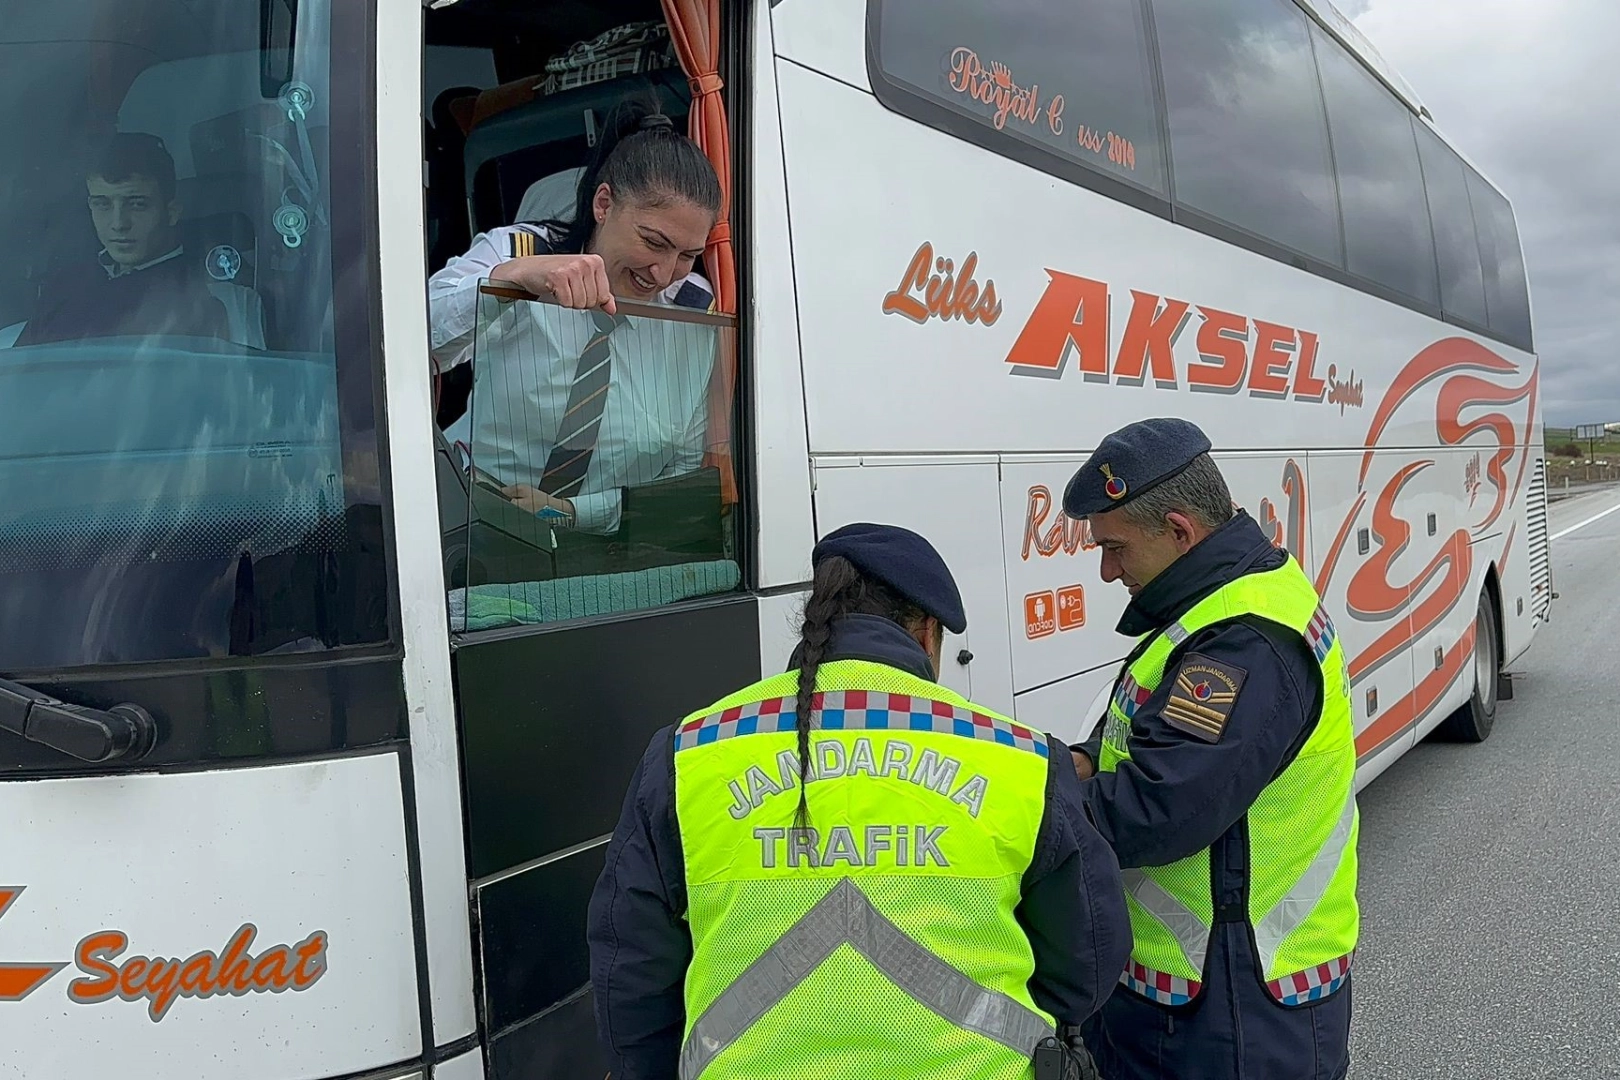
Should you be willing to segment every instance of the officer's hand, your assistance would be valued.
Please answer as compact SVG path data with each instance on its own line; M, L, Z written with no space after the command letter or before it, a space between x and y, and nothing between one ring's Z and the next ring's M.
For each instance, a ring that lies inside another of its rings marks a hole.
M561 306L578 309L601 308L611 315L616 312L616 306L602 257L594 254L573 255L540 255L515 258L499 265L490 274L491 281L515 285L537 295L554 298Z
M1095 771L1093 762L1087 753L1075 750L1070 750L1075 770L1079 779L1084 780L1093 776Z
M518 484L501 488L502 494L514 503L532 514L538 514L542 509L549 507L565 514L572 519L575 509L571 500L557 498L526 484Z

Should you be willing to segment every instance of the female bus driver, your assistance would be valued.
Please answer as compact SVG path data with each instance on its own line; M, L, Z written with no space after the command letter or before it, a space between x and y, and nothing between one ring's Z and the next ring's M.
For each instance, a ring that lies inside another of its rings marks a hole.
M697 470L705 450L707 389L714 359L714 335L709 328L649 319L617 320L614 297L708 310L713 304L713 288L691 269L719 215L722 193L715 171L699 148L661 114L628 102L610 119L594 159L581 176L573 219L516 224L478 235L468 253L453 259L428 281L434 358L453 366L477 354L473 408L448 431L515 504L546 517L562 516L578 531L606 536L618 532L625 489ZM478 324L480 278L517 287L576 311L538 304L504 305L499 317Z

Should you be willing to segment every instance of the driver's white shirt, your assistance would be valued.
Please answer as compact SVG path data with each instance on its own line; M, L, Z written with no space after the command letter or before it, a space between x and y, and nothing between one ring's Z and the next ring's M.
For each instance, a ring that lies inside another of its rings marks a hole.
M433 354L446 368L477 357L468 412L446 430L446 437L480 469L506 484L525 483L538 488L551 450L559 437L580 355L597 332L590 313L549 304L511 303L478 294L478 283L509 257L512 233L532 227L512 226L480 234L467 254L453 259L429 280ZM698 470L706 450L708 390L718 339L713 327L651 319L632 319L614 331L608 342L613 366L596 443L579 494L572 496L577 530L608 534L619 529L622 489ZM695 273L669 287L659 299L691 308L712 303L712 289Z

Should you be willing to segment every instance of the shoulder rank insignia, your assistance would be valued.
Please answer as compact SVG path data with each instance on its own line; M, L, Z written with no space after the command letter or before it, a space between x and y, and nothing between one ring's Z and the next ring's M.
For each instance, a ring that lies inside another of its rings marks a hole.
M1176 672L1173 688L1160 714L1168 724L1205 742L1215 743L1220 740L1247 675L1245 669L1215 661L1204 655L1193 653L1185 657Z
M510 234L511 258L519 258L532 256L537 254L536 236L533 232L520 228Z

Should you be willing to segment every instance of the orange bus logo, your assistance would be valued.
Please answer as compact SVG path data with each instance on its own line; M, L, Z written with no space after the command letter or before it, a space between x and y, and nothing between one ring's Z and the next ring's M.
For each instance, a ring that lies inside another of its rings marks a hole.
M987 279L982 289L974 278L978 265L977 252L970 252L959 269L951 259L936 255L931 243L925 241L918 248L897 287L885 296L882 306L884 314L898 314L918 324L925 324L931 317L942 321L959 320L991 327L999 320L1002 310L993 280Z
M23 1000L39 988L66 965L62 964L48 964L0 963L0 1002L14 1002ZM25 886L0 886L0 918L4 915L25 890Z
M117 998L129 1002L145 1002L150 1020L160 1022L178 999L305 991L317 983L327 971L328 933L317 930L296 945L274 945L255 955L250 949L259 931L252 923L244 923L232 936L221 953L201 949L187 958L135 955L119 960L131 945L127 933L105 929L81 939L73 960L83 976L68 984L67 996L74 1004L95 1005ZM0 964L0 1002L19 1002L40 988L67 964ZM0 916L19 897L24 886L0 887Z
M1060 378L1073 356L1085 381L1198 392L1335 405L1361 409L1365 385L1352 374L1340 380L1338 365L1319 366L1320 339L1313 332L1134 289L1123 331L1116 335L1111 320L1112 291L1106 282L1047 269L1048 283L1004 361L1018 374ZM1182 364L1174 350L1189 330L1194 334L1197 357Z

